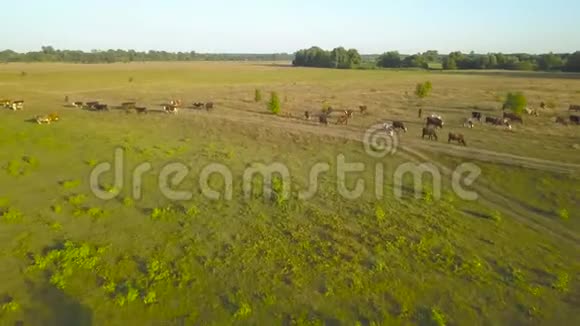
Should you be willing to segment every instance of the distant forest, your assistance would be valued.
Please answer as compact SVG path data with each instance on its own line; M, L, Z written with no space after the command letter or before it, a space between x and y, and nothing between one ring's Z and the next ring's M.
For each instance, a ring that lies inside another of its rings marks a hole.
M550 53L537 55L521 53L510 54L496 53L483 54L454 52L447 54L440 54L436 51L428 51L421 53L409 55L401 54L396 51L387 52L381 55L362 55L355 49L336 48L331 51L327 51L317 47L300 50L293 54L284 53L264 54L217 54L210 54L191 52L144 51L124 50L91 51L87 52L76 50L61 50L55 49L51 46L43 46L40 51L33 51L25 53L20 53L10 50L0 51L0 63L17 62L52 62L85 63L141 62L150 61L291 61L296 66L348 69L406 68L457 70L462 69L497 69L531 71L559 71L580 72L580 50L573 53Z
M197 53L193 51L187 52L147 51L148 52L129 50L113 50L101 51L95 50L87 52L76 50L61 50L55 49L51 46L43 46L40 51L33 51L25 53L20 53L10 50L0 51L0 62L56 62L79 63L103 63L126 62L163 61L277 61L281 60L286 61L290 61L294 58L293 54L282 53L276 54L207 54Z
M320 67L345 69L358 68L362 69L383 68L413 68L453 70L462 69L499 69L529 71L559 71L580 72L580 52L556 54L552 53L536 55L522 53L514 54L492 53L484 54L453 52L447 55L440 54L436 51L431 51L410 55L403 55L396 51L387 52L378 56L360 56L356 49L347 50L341 47L336 48L331 51L327 51L317 47L297 51L293 62L294 66Z

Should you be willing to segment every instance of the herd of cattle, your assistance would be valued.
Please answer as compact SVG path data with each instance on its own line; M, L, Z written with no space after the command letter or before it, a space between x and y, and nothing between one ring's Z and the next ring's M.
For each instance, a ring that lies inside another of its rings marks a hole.
M72 106L93 111L109 111L110 109L109 105L97 101L85 102L76 101L72 103ZM143 107L137 106L137 102L125 102L115 108L125 110L129 112L133 110L139 114L143 114L148 112L148 107ZM176 114L180 109L184 108L181 100L172 100L168 103L161 105L163 112L168 113ZM188 108L197 109L205 109L209 111L215 107L213 102L202 103L204 102L195 102ZM68 102L68 98L65 98L65 101Z

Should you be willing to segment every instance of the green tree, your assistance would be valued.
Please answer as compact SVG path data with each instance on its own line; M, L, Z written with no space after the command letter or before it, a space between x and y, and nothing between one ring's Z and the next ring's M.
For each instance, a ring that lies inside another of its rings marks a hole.
M255 102L260 102L262 99L262 94L260 89L255 89L255 96L254 98Z
M562 69L563 65L563 61L561 57L552 53L548 53L550 54L545 54L540 56L538 59L538 65L539 69L547 71L552 70L557 70Z
M400 68L401 66L401 58L399 52L395 51L391 51L383 54L377 58L377 66L381 67L390 68Z
M457 68L456 58L449 56L445 58L443 62L443 68L447 70L456 70Z
M527 100L525 96L521 92L517 92L511 93L511 92L507 94L504 104L503 108L511 111L519 115L521 115L526 107L527 107Z
M362 60L361 56L357 50L355 49L349 49L348 52L349 59L351 63L351 65L358 65L360 64Z
M281 105L279 97L277 93L276 92L272 92L270 98L270 100L267 105L268 110L272 113L276 115L278 115L281 111Z
M580 51L576 51L568 57L567 62L565 66L565 70L571 72L580 72Z

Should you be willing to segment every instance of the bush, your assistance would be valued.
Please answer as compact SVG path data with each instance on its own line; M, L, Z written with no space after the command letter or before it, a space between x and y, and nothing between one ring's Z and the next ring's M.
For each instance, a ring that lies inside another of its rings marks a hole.
M527 105L527 100L523 93L519 92L514 92L516 93L508 93L506 99L504 103L504 109L510 110L511 111L519 115L521 115L526 107Z
M415 95L419 98L424 98L428 96L432 89L432 83L429 81L424 82L426 83L418 83L416 86Z
M274 114L277 115L281 112L281 105L279 97L277 93L276 92L272 92L271 94L270 101L269 101L267 106L269 111Z
M261 90L257 89L255 91L255 96L254 98L255 102L260 102L262 99L262 95Z

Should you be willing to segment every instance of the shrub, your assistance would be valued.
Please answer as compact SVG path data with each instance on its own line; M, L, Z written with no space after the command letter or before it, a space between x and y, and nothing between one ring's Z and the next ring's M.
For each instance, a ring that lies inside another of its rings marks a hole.
M262 94L260 89L255 89L255 94L254 98L255 102L259 102L262 101Z
M569 275L565 272L561 272L557 274L555 282L552 285L553 288L563 293L568 292L569 288Z
M268 110L272 113L276 115L277 115L280 113L281 109L281 105L279 97L277 93L276 92L272 92L271 95L270 100L268 103Z
M564 208L559 211L559 216L562 220L566 221L569 220L569 214L568 210Z
M415 94L416 96L421 99L427 97L431 91L432 89L432 83L429 81L427 81L423 83L419 83L416 85Z
M431 311L431 319L434 324L438 326L445 326L446 324L446 320L444 314L437 308L432 308Z
M376 219L380 222L384 220L386 216L386 214L382 207L379 205L378 204L375 208L375 215Z
M519 92L514 92L516 93L508 93L505 100L503 108L511 111L518 115L522 114L527 105L527 100L523 93Z

